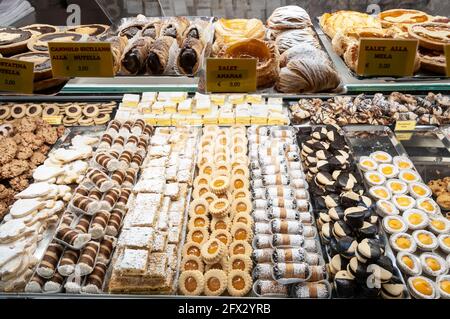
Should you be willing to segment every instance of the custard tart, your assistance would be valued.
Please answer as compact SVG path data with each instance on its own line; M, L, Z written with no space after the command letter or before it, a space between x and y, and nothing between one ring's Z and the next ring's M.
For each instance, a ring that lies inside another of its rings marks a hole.
M204 275L204 281L205 283L204 292L206 296L217 296L222 295L227 288L227 275L225 271L217 269L209 269Z
M429 276L438 277L438 276L446 274L448 271L448 266L445 259L444 259L438 255L433 253L424 253L419 257L421 262L423 272L427 275Z
M229 186L229 179L225 176L220 176L213 178L210 183L210 187L211 191L217 195L218 194L222 194L226 192Z
M406 31L410 25L420 23L428 22L431 17L427 14L423 12L418 10L404 9L393 9L391 10L384 11L379 14L379 18L384 28L388 28L391 27L396 26Z
M24 53L10 57L13 59L29 62L34 62L34 81L38 81L43 79L52 78L52 69L51 64L50 57L48 53L28 52L29 53Z
M189 230L195 228L203 228L208 229L209 227L210 222L208 217L205 215L193 215L190 219L190 220L188 224L188 228Z
M30 31L35 35L39 35L53 33L59 32L59 31L58 27L52 25L46 24L33 24L20 28L23 30Z
M419 258L412 254L413 253L403 252L399 252L396 257L397 263L402 271L403 272L405 273L409 276L416 276L420 275L422 271L422 267Z
M29 41L27 45L29 50L33 52L48 52L48 42L56 41L57 42L78 42L83 39L83 35L78 33L72 32L56 32L58 33L43 34L39 36L35 36Z
M204 243L201 250L201 254L203 261L207 264L213 264L220 261L227 253L227 248L223 242L216 238L211 238L211 239Z
M179 289L182 295L187 295L196 296L201 295L204 289L204 276L200 271L196 270L185 271L181 272L179 279Z
M32 32L30 31L8 27L9 28L0 28L0 54L4 56L12 55L21 53L27 51L27 45L32 37Z
M204 270L204 266L203 262L200 257L198 257L194 255L190 255L182 259L181 266L181 271L184 271L197 270L201 272L205 271Z
M398 179L391 179L386 182L386 187L390 190L393 195L400 195L405 194L408 190L408 184Z
M209 210L212 216L218 218L223 218L229 215L230 203L229 204L228 200L222 199L218 199L213 201L212 201L209 206Z
M250 256L252 254L253 250L251 246L247 241L241 240L234 240L229 247L229 255L231 256L236 255L240 255L242 254Z
M196 216L196 215L205 216L208 214L208 210L209 204L207 200L203 198L197 198L199 199L195 199L191 202L190 207L189 216L192 218Z
M231 270L228 276L228 291L231 296L240 297L245 296L250 290L252 286L252 279L250 275L246 272L239 270Z
M219 218L213 217L211 221L210 227L211 231L220 230L229 230L231 226L231 219L228 217L223 218Z

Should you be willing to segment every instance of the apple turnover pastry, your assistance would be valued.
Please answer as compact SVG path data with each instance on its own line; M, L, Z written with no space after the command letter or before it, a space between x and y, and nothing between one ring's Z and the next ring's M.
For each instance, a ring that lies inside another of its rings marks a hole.
M416 24L409 26L408 31L410 36L419 40L420 47L427 49L439 51L444 51L444 47L450 43L450 24L446 23L437 23L431 22L429 23Z

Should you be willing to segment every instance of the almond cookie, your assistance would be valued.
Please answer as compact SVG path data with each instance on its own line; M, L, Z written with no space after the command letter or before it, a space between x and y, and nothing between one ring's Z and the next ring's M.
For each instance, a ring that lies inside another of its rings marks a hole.
M229 255L231 256L236 255L240 255L242 254L250 256L253 250L251 246L247 241L241 240L237 240L232 242L229 248Z
M196 296L200 295L203 291L204 287L204 279L203 275L200 271L196 270L188 270L190 271L185 271L180 274L179 281L179 287L181 294L186 295Z
M203 260L206 264L213 264L220 261L225 255L227 253L227 249L225 245L220 240L216 238L212 238L203 244L201 251L201 255Z
M198 257L194 255L190 255L188 256L183 258L181 262L181 271L197 270L203 273L204 269L204 265L200 257Z
M205 295L210 296L218 296L223 294L227 287L227 276L225 271L216 269L209 269L204 275L204 284L205 282L204 291Z
M0 141L0 164L5 164L9 162L14 158L18 148L17 144L13 138L1 138Z
M23 118L19 120L18 120L15 125L18 132L22 133L23 132L29 132L31 133L37 129L37 125L34 119L30 118Z
M228 276L228 281L227 286L228 292L231 296L240 297L244 296L250 291L252 284L252 279L250 275L246 272L239 270L231 270Z

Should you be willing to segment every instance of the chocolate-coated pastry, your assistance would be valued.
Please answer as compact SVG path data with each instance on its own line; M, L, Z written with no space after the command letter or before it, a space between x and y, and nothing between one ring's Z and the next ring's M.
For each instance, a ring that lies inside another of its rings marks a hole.
M352 234L352 230L343 220L339 220L335 222L333 226L333 235L338 239L344 237L353 235Z
M160 36L161 25L161 21L158 19L155 20L150 22L144 26L140 32L140 36L143 37L149 37L155 40Z
M370 272L368 272L368 264L363 263L359 261L356 257L352 257L347 267L347 270L351 275L355 277L356 281L361 284L365 284L370 274Z
M353 191L347 191L349 192L342 193L340 197L340 204L345 207L347 208L349 207L356 206L360 201L360 195L356 193Z
M94 37L99 37L106 33L109 29L109 26L100 24L91 24L87 25L82 25L68 28L67 31L72 32L74 32Z
M358 207L350 207L344 210L344 219L348 225L352 227L354 229L358 229L362 227L363 225L367 210L365 207L361 207L357 206Z
M355 296L355 286L354 277L347 272L346 270L343 270L338 272L335 276L334 282L334 286L336 291L337 296L340 298L351 298Z
M151 74L163 74L168 66L171 52L171 48L175 41L173 37L167 36L162 36L155 41L151 46L145 64L146 64L147 72Z
M328 214L333 221L344 220L344 210L339 206L337 207L335 207L328 210Z
M374 224L372 224L368 222L364 222L362 227L361 228L357 230L357 236L359 240L361 240L365 238L375 238L375 237L378 233L378 227Z
M122 72L126 74L135 75L145 73L146 69L145 61L149 54L151 46L154 41L150 38L146 37L142 37L136 39L132 42L126 47L122 56L121 68Z
M197 73L200 67L201 61L202 52L204 47L202 41L194 37L190 37L185 39L181 47L177 60L177 66L179 71L183 74L193 75Z
M337 239L333 237L330 242L330 247L332 252L335 252L331 255L339 254L344 257L347 258L352 258L355 254L356 249L358 245L357 241L352 237L347 236L339 239Z
M378 260L381 256L383 253L381 246L379 241L375 239L370 239L366 238L359 243L356 250L356 257L357 257L359 261L364 262L364 263L370 260Z
M161 28L161 32L160 35L161 37L166 36L171 37L176 40L179 46L181 46L183 39L183 34L190 24L189 20L185 17L179 16L181 17L173 17L164 22Z
M145 23L140 21L140 22L133 23L126 26L120 29L119 34L119 36L123 36L130 40L131 39L137 35L144 27Z
M23 61L30 62L34 62L34 81L38 81L43 79L52 78L52 70L50 58L49 54L45 52L27 52L29 53L24 53L12 56L11 58Z

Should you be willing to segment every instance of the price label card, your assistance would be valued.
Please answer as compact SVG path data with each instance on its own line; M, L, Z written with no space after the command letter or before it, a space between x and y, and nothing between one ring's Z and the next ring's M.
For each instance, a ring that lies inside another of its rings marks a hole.
M66 42L49 42L48 45L52 64L53 76L58 77L114 77L113 64L113 59L111 51L111 44L106 42L88 43Z
M360 41L360 45L357 69L357 74L364 76L412 76L414 72L414 66L416 54L418 46L418 41L416 40L379 39L375 38L362 38Z
M43 120L47 122L48 124L53 125L58 125L62 124L63 115L56 115L50 116L50 115L48 116L43 116Z
M396 136L397 140L402 141L409 141L412 137L413 133L396 133Z
M0 91L16 92L18 93L33 94L34 70L34 63L11 59L5 58L0 58Z
M446 45L445 48L446 64L446 73L447 77L450 77L450 45Z
M416 121L397 121L395 127L395 131L414 131L416 126Z
M206 90L209 92L236 93L243 93L256 91L256 59L251 58L233 59L225 59L207 58L206 75Z

